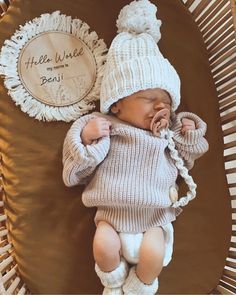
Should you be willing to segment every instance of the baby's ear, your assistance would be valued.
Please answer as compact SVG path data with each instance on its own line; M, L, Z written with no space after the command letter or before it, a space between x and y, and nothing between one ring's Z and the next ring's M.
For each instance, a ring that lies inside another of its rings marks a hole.
M113 114L117 114L119 111L119 109L117 103L115 103L111 106L110 110Z

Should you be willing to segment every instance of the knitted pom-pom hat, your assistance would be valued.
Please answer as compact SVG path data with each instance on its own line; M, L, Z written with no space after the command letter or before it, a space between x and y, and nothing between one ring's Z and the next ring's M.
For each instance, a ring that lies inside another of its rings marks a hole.
M113 40L107 55L107 60L101 86L101 93L100 104L102 113L108 113L112 104L123 98L132 94L138 91L153 88L160 88L167 91L171 97L172 101L172 111L176 110L180 102L180 80L176 71L169 61L163 57L157 45L161 37L160 31L161 21L156 18L157 7L147 0L134 1L127 5L121 10L117 20L118 34Z

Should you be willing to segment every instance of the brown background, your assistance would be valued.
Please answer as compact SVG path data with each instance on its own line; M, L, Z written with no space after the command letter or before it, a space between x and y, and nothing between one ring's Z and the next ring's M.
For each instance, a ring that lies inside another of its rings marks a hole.
M44 123L29 117L18 108L8 95L1 78L0 91L0 149L3 156L3 166L6 209L9 219L9 226L20 272L32 293L62 293L97 294L102 291L102 287L94 271L94 262L92 256L92 241L95 229L93 222L94 210L83 207L81 200L82 187L66 188L61 179L62 170L61 157L63 139L71 124L60 122ZM174 257L171 264L160 274L160 294L206 294L216 286L222 273L229 246L231 230L230 202L224 173L222 137L216 93L209 67L207 54L200 34L189 13L179 0L159 0L154 2L159 6L158 17L163 21L160 49L176 68L182 80L182 103L179 110L193 111L203 118L208 124L207 138L210 145L210 151L196 163L191 173L198 185L198 196L184 211L175 223L175 240ZM109 45L116 32L115 21L121 7L131 1L124 0L80 0L76 1L16 0L0 23L0 45L13 34L19 25L43 13L58 10L68 15L82 19Z

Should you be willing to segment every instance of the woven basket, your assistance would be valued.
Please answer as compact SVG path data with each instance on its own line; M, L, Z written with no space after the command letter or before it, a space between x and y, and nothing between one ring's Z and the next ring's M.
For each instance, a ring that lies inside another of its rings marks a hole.
M225 263L225 267L222 271L222 277L212 293L225 294L236 294L236 228L233 227L236 225L236 206L234 202L236 198L236 170L234 162L236 159L236 75L236 4L235 0L182 0L191 13L193 18L198 26L206 45L209 56L209 62L216 89L218 94L219 104L219 109L222 125L222 134L225 143L224 146L225 152L224 156L225 164L225 171L228 181L228 186L232 200L232 235L228 257ZM17 270L17 265L14 258L14 249L12 248L10 231L8 227L7 217L4 213L4 203L0 200L0 224L0 294L22 294L29 293ZM11 2L2 0L0 3L0 13L4 18L4 13ZM2 197L4 192L1 186L0 189Z

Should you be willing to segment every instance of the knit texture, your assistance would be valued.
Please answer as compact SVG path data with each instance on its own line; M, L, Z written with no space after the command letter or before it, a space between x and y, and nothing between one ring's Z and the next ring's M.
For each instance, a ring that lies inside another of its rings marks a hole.
M123 291L122 287L114 288L105 287L103 291L102 295L122 295L124 294Z
M158 289L158 287L159 285L157 277L150 285L145 284L137 277L135 267L132 267L127 278L123 287L124 294L129 295L155 295Z
M112 116L93 113L79 119L73 124L66 137L63 150L63 178L66 185L71 186L83 183L88 183L81 197L85 206L98 208L95 218L96 223L101 220L107 221L119 232L142 232L151 227L164 225L172 222L181 211L181 208L173 208L169 195L170 187L175 186L178 173L167 148L168 142L165 138L157 138L149 131L134 127ZM174 140L180 156L186 161L187 165L192 167L195 159L201 156L208 148L208 144L203 136L206 130L206 124L196 115L187 112L176 115L172 125L174 133ZM88 121L97 116L103 116L112 122L110 137L105 137L90 145L84 146L80 137L81 131ZM180 121L183 116L192 118L197 126L196 130L187 132L185 136L180 133Z
M152 3L148 0L141 0L137 1L133 1L129 4L123 7L120 12L116 23L118 29L118 33L125 32L135 35L140 34L145 32L146 33L153 37L153 38L156 43L160 40L161 36L160 29L161 21L156 18L157 7Z
M121 259L119 266L114 270L110 272L105 272L101 270L97 264L95 264L95 270L103 285L104 286L110 288L118 288L122 286L128 274L128 265L126 261L122 258Z
M163 56L158 47L157 43L161 37L160 31L161 21L156 18L157 7L148 0L141 0L139 1L133 1L128 5L124 6L121 11L117 20L117 25L119 34L114 38L108 52L106 64L101 86L101 93L100 104L102 113L108 113L112 104L123 98L141 90L145 90L151 88L160 88L168 92L172 101L172 110L175 111L180 103L180 79L175 69L167 59Z

